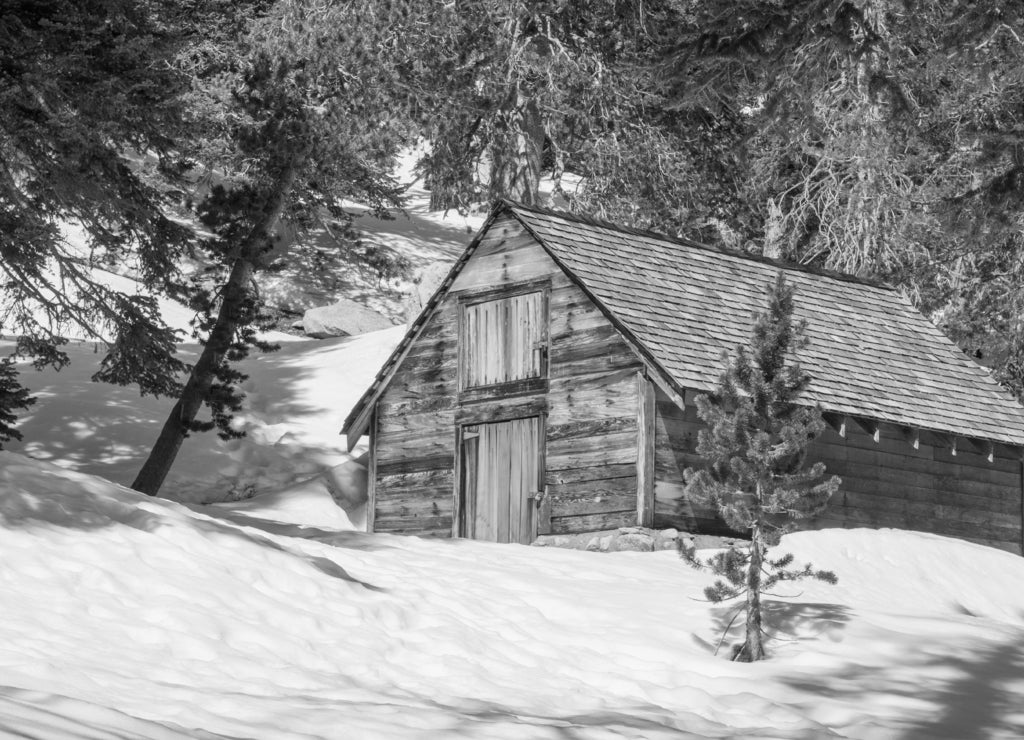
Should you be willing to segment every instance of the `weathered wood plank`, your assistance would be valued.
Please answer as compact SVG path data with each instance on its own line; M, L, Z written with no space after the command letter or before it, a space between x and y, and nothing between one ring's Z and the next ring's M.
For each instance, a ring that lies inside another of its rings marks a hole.
M455 419L455 411L451 409L440 409L432 412L420 413L393 414L381 419L379 432L385 444L400 444L411 439L423 440L423 432L433 432L441 428L452 429Z
M396 475L443 469L451 470L454 465L454 454L441 454L418 457L397 456L393 458L378 458L377 467L378 480L384 476Z
M475 290L515 282L542 278L554 274L559 268L536 241L531 244L516 242L516 248L476 257L468 263L454 282L452 288L453 292Z
M576 516L553 516L551 520L552 532L556 534L582 533L592 531L612 529L627 526L636 526L636 511L632 508L626 511L614 512L606 512Z
M477 245L476 257L484 256L525 247L532 247L537 243L517 219L511 216L501 216L493 224Z
M593 449L585 451L578 451L572 450L555 452L549 449L548 466L548 471L563 471L576 468L588 468L601 465L616 465L629 462L635 469L635 445L618 445L605 449Z
M400 458L422 458L447 456L449 460L453 459L454 453L454 440L447 438L453 434L454 426L453 422L448 422L445 437L428 436L428 432L424 429L412 430L405 432L393 432L387 435L382 434L378 445L379 463L389 463Z
M436 412L454 412L456 405L456 398L453 394L415 399L408 399L389 403L384 401L379 402L381 416L386 419L390 429L398 428L404 425L404 418L411 415L420 414L432 414Z
M374 526L374 519L376 496L377 476L378 478L377 463L376 441L378 434L378 427L380 423L380 417L379 408L375 408L371 414L368 430L369 434L369 451L367 465L367 495L366 518L366 531L371 533L375 531Z
M377 504L378 511L401 506L422 507L436 505L440 507L442 511L450 511L454 505L451 486L439 485L405 486L392 488L381 485L381 479L378 477Z
M601 464L589 467L581 467L553 470L548 465L546 478L548 486L560 484L583 483L601 480L610 480L618 478L629 478L630 482L622 484L628 486L632 491L635 487L636 466L634 462L617 464Z
M981 505L985 500L1019 502L1019 495L1015 489L1017 481L1015 475L1003 479L1004 474L1000 473L990 481L985 482L968 479L958 479L955 475L956 471L939 470L934 473L905 470L898 467L864 464L845 461L829 467L829 472L839 475L844 481L844 487L853 485L854 480L884 483L896 489L902 486L916 487L940 493L954 493L962 495L974 505Z
M386 518L380 521L375 531L381 533L400 534L404 535L437 538L451 538L451 516L439 516L441 517L401 518Z
M609 494L567 499L563 498L552 497L551 504L551 514L553 518L570 516L595 515L610 512L619 512L626 510L635 509L635 493L629 494Z
M638 397L636 422L637 426L637 486L636 490L638 525L648 527L653 525L654 512L655 458L656 426L654 385L641 373L637 373Z
M976 523L922 516L914 514L903 515L878 507L853 506L830 508L828 512L833 516L840 516L846 521L875 526L896 527L956 537L973 537L990 539L999 542L1014 542L1020 540L1020 528L987 524L980 526Z
M575 342L578 332L593 331L607 325L607 318L596 307L591 310L580 308L570 309L562 313L555 313L562 310L558 306L552 305L552 312L550 329L552 344L557 346L564 343Z
M437 489L444 488L452 489L456 472L449 464L449 467L424 470L413 472L394 474L382 474L378 471L377 479L378 485L389 490L396 489L431 488Z
M456 372L457 364L457 356L452 353L443 354L431 353L424 353L406 356L399 373L400 377L396 375L396 381L407 383L432 383L442 380L448 380L453 378Z
M472 402L463 402L455 412L455 422L461 424L487 423L545 414L548 410L548 401L545 395L511 398L497 398Z
M610 351L606 348L602 349L596 346L590 346L573 352L572 357L564 356L553 360L551 366L551 380L562 378L572 378L597 369L606 373L614 373L620 371L636 371L642 369L643 365L632 353L626 350L620 351Z
M553 426L587 420L594 420L617 416L629 416L634 414L637 400L633 369L626 369L608 376L601 374L551 380L549 395L549 423Z
M425 398L451 395L456 392L456 385L454 377L439 380L427 383L418 379L402 378L397 378L389 387L384 396L386 403L399 403L410 400L420 400Z
M561 440L553 440L548 445L548 466L551 471L574 467L587 467L603 463L612 464L636 461L636 435L634 430L607 434L583 439Z
M637 419L635 415L609 416L604 418L575 421L567 423L549 425L547 437L549 441L571 440L580 439L603 435L614 432L628 431L637 429Z
M1013 511L1011 507L991 507L981 508L964 504L963 497L952 495L937 498L938 494L927 489L909 487L890 489L881 484L861 481L857 487L838 492L829 506L868 507L883 511L902 512L908 516L933 519L950 519L967 522L984 523L994 523L1009 526L1019 526L1019 512Z
M548 491L550 496L561 499L584 498L597 496L614 495L635 496L637 488L637 477L635 473L635 466L629 466L632 474L621 477L602 477L595 479L548 483ZM611 466L590 469L597 471L609 471Z

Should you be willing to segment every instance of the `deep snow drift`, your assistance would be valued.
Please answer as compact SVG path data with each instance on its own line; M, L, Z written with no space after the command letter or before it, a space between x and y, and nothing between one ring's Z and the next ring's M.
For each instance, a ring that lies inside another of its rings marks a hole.
M1024 727L1024 559L1003 552L929 535L859 530L806 533L787 537L782 546L838 573L839 585L802 583L769 604L772 660L756 665L733 664L711 653L730 611L697 600L709 577L688 569L672 552L603 554L458 541L437 541L339 531L326 515L317 527L293 525L290 513L264 501L258 517L232 506L193 510L177 503L146 498L98 478L0 452L0 588L4 594L0 638L0 735L35 738L216 737L291 738L734 738L1019 738Z

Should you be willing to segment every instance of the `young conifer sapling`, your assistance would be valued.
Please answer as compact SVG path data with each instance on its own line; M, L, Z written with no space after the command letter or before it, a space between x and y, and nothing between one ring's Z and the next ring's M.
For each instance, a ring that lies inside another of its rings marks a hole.
M737 661L753 661L765 659L761 595L779 582L811 577L835 584L834 573L814 569L810 564L794 568L792 554L769 560L766 553L799 520L821 512L840 484L838 476L825 477L824 463L806 464L807 446L826 428L819 408L798 401L811 379L796 361L786 361L790 354L807 345L805 321L793 321L794 292L781 270L768 290L768 309L756 316L749 347L738 346L724 357L725 367L714 392L696 397L697 413L707 426L699 432L697 450L706 466L684 471L687 499L715 506L731 529L750 533L750 548L730 548L706 560L699 559L693 549L680 545L680 554L691 564L722 577L704 592L713 603L745 596L745 639L732 656Z

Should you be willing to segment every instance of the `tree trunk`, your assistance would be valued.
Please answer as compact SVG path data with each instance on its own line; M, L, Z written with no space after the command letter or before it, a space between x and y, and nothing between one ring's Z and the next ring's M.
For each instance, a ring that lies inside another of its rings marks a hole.
M252 228L239 245L229 277L222 291L222 299L216 321L206 341L199 359L193 367L180 397L172 409L153 448L131 487L148 495L157 495L198 413L208 396L216 371L233 341L250 294L252 279L268 246L293 186L304 155L298 152L285 166L269 191L261 212Z
M528 205L538 205L544 135L543 120L536 99L517 89L512 110L508 112L509 129L491 150L490 188L493 196L510 198Z
M760 595L764 548L760 522L752 527L750 557L746 582L747 594L745 642L734 659L741 662L753 662L765 659L762 637L762 613Z

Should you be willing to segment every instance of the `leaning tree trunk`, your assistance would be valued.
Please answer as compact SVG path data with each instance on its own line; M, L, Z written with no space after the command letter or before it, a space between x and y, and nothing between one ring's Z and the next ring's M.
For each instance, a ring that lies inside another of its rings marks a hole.
M758 522L752 527L751 536L750 555L746 583L747 592L745 641L734 659L743 662L753 662L765 659L762 636L761 580L764 554L764 545L760 522Z
M229 277L222 291L222 298L216 321L205 343L202 353L192 369L180 397L173 407L149 456L132 484L131 488L148 495L157 495L197 415L208 396L218 368L232 344L249 302L252 280L283 211L286 200L294 185L303 155L297 153L285 166L270 191L252 228L239 245Z

